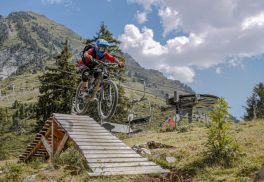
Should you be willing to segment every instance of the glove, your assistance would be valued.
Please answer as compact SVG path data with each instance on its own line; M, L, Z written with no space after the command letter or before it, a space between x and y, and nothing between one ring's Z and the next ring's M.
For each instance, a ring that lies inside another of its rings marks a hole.
M88 54L88 52L87 50L84 54L84 59L86 63L90 63L92 59L92 56Z
M119 68L124 68L124 62L121 61L119 62L118 63Z

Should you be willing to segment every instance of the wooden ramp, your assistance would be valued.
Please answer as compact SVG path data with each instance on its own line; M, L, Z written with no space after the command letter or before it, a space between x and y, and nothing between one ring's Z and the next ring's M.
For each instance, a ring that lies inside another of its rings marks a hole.
M86 116L59 114L54 114L45 124L41 131L37 134L35 138L27 147L26 151L19 157L20 161L26 162L33 156L47 156L52 161L59 155L68 139L70 139L75 142L79 149L86 159L91 170L88 174L92 176L109 175L143 174L154 173L165 173L170 171L161 168L161 167L141 156L113 135L91 118Z

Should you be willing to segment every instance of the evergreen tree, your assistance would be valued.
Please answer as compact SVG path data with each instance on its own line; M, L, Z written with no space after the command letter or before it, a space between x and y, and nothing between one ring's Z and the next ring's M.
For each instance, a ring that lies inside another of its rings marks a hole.
M3 131L6 129L9 122L8 117L9 119L8 112L8 108L0 108L0 135L2 130Z
M113 45L109 49L109 53L110 53L116 57L121 61L125 62L125 60L122 52L120 48L119 47L121 42L115 38L114 39L113 35L108 29L107 24L106 26L103 22L100 26L99 32L97 32L93 39L90 39L86 42L89 43L95 41L99 39L104 39L106 40ZM112 118L111 120L114 121L121 121L127 119L128 112L129 106L129 100L125 95L125 91L123 87L119 84L116 86L118 86L119 98L117 108L115 114ZM119 83L125 81L124 76L125 78L124 69L116 69L114 70L109 70L110 75L112 80L113 80ZM88 111L89 115L95 119L97 119L98 115L94 108L97 108L95 107L89 107Z
M229 118L228 108L229 108L228 104L223 98L219 98L214 110L213 111L209 113L209 116L212 121L209 127L208 134L208 139L206 145L207 150L205 153L206 158L207 158L209 163L212 164L218 164L226 166L230 166L234 164L234 163L241 155L239 146L233 139L230 135L229 133L230 129L230 124L231 122L226 118Z
M70 113L72 105L72 99L75 94L75 89L78 82L78 76L76 73L75 66L69 63L71 57L70 48L67 40L66 39L63 49L60 54L56 57L56 63L57 69L49 69L44 75L39 77L41 85L39 90L41 95L39 97L37 105L37 118L38 120L36 128L37 131L42 127L46 120L50 117L52 113Z
M247 105L245 108L246 112L244 116L245 121L246 120L250 120L259 118L263 119L264 117L264 84L261 82L254 87L252 95L247 99Z

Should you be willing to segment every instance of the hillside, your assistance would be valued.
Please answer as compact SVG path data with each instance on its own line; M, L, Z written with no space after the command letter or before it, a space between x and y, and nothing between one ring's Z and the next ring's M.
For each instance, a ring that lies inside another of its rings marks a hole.
M169 145L174 146L174 148L169 148L151 149L152 156L150 159L166 168L168 168L173 172L169 175L142 175L101 177L93 178L89 177L86 172L77 174L73 173L77 168L60 165L56 165L56 169L47 163L44 163L40 160L34 160L26 165L24 164L15 164L16 159L3 161L0 161L0 181L10 180L15 179L19 181L22 179L30 179L34 181L90 181L114 181L123 182L158 181L170 180L179 181L254 181L256 171L264 164L264 156L263 152L264 148L263 135L264 129L263 120L237 124L233 123L231 129L230 133L238 142L241 147L244 156L232 167L226 168L219 166L210 166L203 162L203 158L204 144L207 139L207 127L194 125L188 131L160 132L156 130L151 130L136 134L129 137L125 135L119 135L118 137L130 146L137 144L142 144L149 141L157 141ZM21 133L17 133L12 136L4 133L6 140L5 142L8 147L6 151L12 156L17 155L18 151L23 151L18 146L22 146L20 140L25 140L21 137ZM74 157L71 158L65 150L62 160L73 162ZM175 157L177 161L170 163L166 162L166 157ZM11 138L20 137L19 141L8 142Z
M51 60L48 64L52 64L52 58L60 51L65 40L68 39L70 43L72 55L73 53L72 62L75 63L80 57L80 52L84 46L82 42L84 42L84 39L66 27L53 21L42 15L37 14L33 12L15 12L10 14L6 17L0 16L0 77L5 78L9 75L15 73L20 75L26 72L36 73L38 71L42 72L47 64L47 60ZM142 85L139 79L144 79L153 94L162 96L166 93L170 93L172 94L175 89L185 92L194 92L191 88L177 80L172 80L168 79L160 72L156 70L146 69L140 66L129 54L125 53L124 55L126 59L126 70L127 80L132 83L127 84L132 87L136 87L137 83Z

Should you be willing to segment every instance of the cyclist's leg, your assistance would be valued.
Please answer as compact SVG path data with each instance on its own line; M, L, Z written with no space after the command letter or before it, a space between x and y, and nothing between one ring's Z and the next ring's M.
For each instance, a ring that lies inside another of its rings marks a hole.
M80 71L82 79L82 89L83 91L87 91L88 89L88 85L89 71L90 71L89 67L88 67L85 65L81 65L80 67Z
M96 71L95 69L93 74L94 74L95 81L95 85L92 97L93 99L95 97L97 93L100 88L100 82L99 75L100 77L100 72Z

